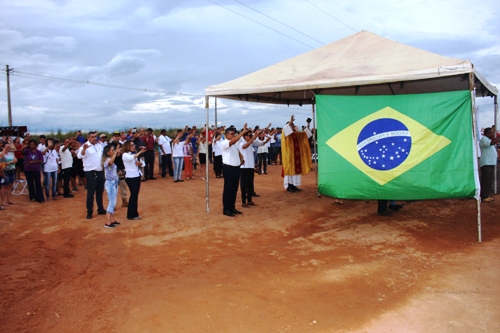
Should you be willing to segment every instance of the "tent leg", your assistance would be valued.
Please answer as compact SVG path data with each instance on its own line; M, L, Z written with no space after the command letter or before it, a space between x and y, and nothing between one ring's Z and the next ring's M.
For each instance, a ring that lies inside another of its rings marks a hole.
M206 114L205 133L206 137L205 142L205 150L208 154L208 144L209 122L209 96L205 96L205 108ZM209 163L206 163L205 167L206 169L206 214L209 214L210 210L209 203ZM208 161L208 156L207 156L206 160Z
M495 137L497 134L498 130L497 126L498 106L498 102L496 94L494 97L494 117L495 133ZM498 194L498 188L497 169L497 164L495 164L494 173L494 193L497 194Z
M316 185L318 185L318 153L317 149L316 132L316 125L315 108L315 104L314 102L311 104L312 108L313 130L314 130L313 137L314 157L314 161L316 172Z
M475 102L475 97L476 93L475 89L471 83L471 103L472 115L473 123L472 121L473 130L472 128L473 136L473 141L472 145L475 152L473 161L474 169L474 175L475 179L476 189L475 197L477 205L477 214L478 236L478 242L482 242L481 219L481 213L480 206L481 202L480 195L480 187L479 174L478 161L479 159L477 147L477 140L479 133L478 133L476 112L477 110ZM474 78L472 72L470 75L470 82L474 82Z
M217 112L217 97L215 97L215 112L214 116L215 126L216 130L218 127Z
M480 199L476 199L477 207L477 214L478 232L478 242L482 242L482 233L481 222L481 218L480 203L481 203Z

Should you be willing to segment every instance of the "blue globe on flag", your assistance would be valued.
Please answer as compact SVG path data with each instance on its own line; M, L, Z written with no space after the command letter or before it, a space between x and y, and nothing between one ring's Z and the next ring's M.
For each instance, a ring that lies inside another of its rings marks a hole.
M412 141L410 133L408 129L401 121L391 118L380 118L369 123L362 129L358 137L357 144L358 153L362 161L368 166L373 169L382 171L391 170L397 167L405 161L409 154L412 146Z

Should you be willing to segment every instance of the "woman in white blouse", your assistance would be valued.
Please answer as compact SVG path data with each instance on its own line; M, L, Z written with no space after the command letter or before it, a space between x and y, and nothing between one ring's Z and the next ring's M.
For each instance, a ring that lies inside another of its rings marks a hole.
M132 220L139 220L140 218L138 211L138 198L140 189L141 181L141 170L140 172L141 161L138 160L140 154L146 151L145 146L140 152L136 152L135 144L130 141L126 141L122 147L123 152L122 157L125 169L125 180L130 190L130 195L127 212L127 219Z

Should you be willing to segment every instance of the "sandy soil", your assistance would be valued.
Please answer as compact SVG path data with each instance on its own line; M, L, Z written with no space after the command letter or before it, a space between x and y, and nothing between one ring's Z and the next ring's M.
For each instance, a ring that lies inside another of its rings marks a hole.
M412 202L391 217L376 216L376 202L347 201L342 205L335 205L330 197L316 198L315 173L304 178L303 193L288 193L283 190L279 167L271 166L267 175L256 176L256 190L261 196L254 201L260 206L244 209L243 215L232 218L221 215L221 195L223 179L210 178L210 213L206 215L205 182L199 179L176 183L169 178L142 183L139 204L142 221L125 220L125 208L117 208L117 220L123 223L118 229L105 229L103 215L85 220L85 192L82 186L73 199L62 199L44 204L29 203L26 195L15 197L18 204L0 212L1 257L0 262L0 332L11 332L353 332L500 332L499 286L500 260L500 226L497 215L500 199L491 204L482 204L483 243L477 243L476 204L474 200L451 200Z

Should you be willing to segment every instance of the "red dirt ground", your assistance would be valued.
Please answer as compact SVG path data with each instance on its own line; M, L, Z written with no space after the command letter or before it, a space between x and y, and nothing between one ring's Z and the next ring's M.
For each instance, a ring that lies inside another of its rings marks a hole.
M210 213L206 215L205 182L199 179L176 183L169 178L142 183L139 205L142 221L125 220L125 208L117 208L116 217L123 224L114 230L104 228L105 217L95 215L92 220L85 220L85 192L82 186L73 199L62 199L41 204L28 202L27 194L15 198L18 204L0 212L1 257L0 262L0 332L233 332L237 333L296 332L500 332L499 286L500 260L500 226L497 215L500 199L491 204L482 204L483 243L477 243L476 203L473 199L412 202L391 217L376 216L376 202L347 201L342 205L335 205L330 197L316 198L315 172L303 178L302 193L288 193L283 190L279 167L270 166L267 175L256 176L257 207L241 208L245 214L232 218L221 215L222 179L210 178Z

